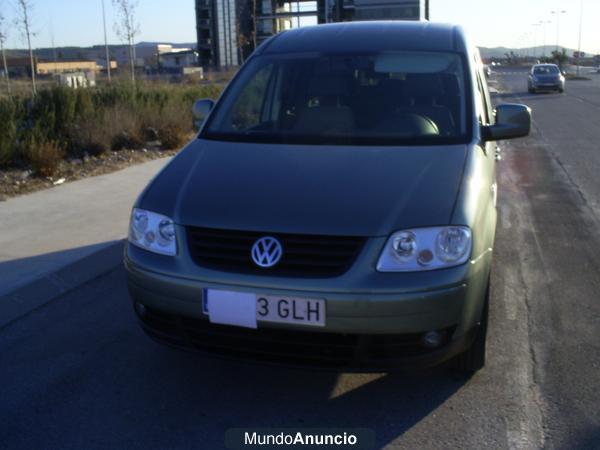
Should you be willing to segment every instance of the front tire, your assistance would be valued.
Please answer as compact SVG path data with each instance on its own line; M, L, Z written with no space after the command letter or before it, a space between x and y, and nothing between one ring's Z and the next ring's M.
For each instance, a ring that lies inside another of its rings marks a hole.
M485 366L486 350L486 342L488 322L489 308L490 286L488 281L488 286L486 290L481 320L476 332L476 337L470 348L464 352L456 356L452 362L452 366L459 371L468 375L471 375L483 368Z

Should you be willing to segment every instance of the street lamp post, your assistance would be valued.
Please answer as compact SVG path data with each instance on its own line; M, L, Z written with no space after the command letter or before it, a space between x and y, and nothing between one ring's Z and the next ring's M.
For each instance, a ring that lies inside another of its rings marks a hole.
M536 49L537 43L537 27L538 27L542 24L540 23L535 23L531 26L534 27L533 36L533 55L534 63L535 63L537 55L537 47Z
M547 51L546 44L547 43L546 38L546 25L551 23L550 19L538 22L543 26L543 52L542 57L545 58L546 56Z
M525 43L525 48L523 49L523 53L522 57L527 61L529 60L529 49ZM525 32L527 33L524 33L520 36L519 41L522 42L527 43L529 38L529 32Z
M102 5L103 25L104 37L106 62L108 82L110 83L111 81L111 66L109 50L107 39L106 20L105 7L104 0L102 0Z
M559 50L559 33L560 19L560 15L568 12L565 10L557 10L555 11L551 11L551 14L556 14L557 29L556 36L556 52L560 51Z
M581 0L580 12L579 33L578 43L577 64L577 76L581 75L580 74L580 68L581 48L582 30L583 8L583 0Z

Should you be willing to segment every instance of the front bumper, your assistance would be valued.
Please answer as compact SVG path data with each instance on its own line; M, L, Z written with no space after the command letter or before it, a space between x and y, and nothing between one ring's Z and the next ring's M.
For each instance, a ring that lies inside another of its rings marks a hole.
M531 82L529 86L533 89L540 90L563 90L564 88L564 82L559 81L555 82Z
M425 368L440 364L467 349L475 338L476 328L457 338L452 338L455 326L442 330L443 344L434 350L423 347L421 333L382 335L327 333L274 328L250 329L211 324L206 320L168 313L136 303L134 308L144 331L154 340L174 347L199 351L223 357L291 366L327 368L347 371L376 372L407 368Z
M295 365L313 365L364 371L408 366L421 367L439 364L469 347L480 317L491 255L458 268L419 274L373 274L359 279L355 274L347 274L348 279L294 280L276 280L203 271L192 276L169 265L176 260L150 254L127 244L125 258L129 289L143 328L151 337L164 343L230 356ZM326 299L326 327L316 327L259 322L257 330L211 324L202 310L203 293L206 288L232 290L287 297ZM426 348L422 343L423 333L436 330L443 334L442 344L434 349Z

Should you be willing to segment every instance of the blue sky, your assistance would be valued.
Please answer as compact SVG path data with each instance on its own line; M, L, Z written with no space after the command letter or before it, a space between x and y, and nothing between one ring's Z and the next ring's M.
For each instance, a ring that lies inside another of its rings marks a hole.
M548 46L556 44L556 26L555 15L550 14L550 10L560 9L569 11L561 16L560 29L560 45L577 49L581 0L431 0L432 20L460 23L466 27L478 45L492 46L524 47L543 44L543 26L535 27L531 24L549 20L554 21L546 26L546 42ZM56 46L84 46L103 43L101 0L31 0L34 4L33 22L36 35L33 42L36 47L50 47L53 33ZM138 14L141 30L138 41L195 42L195 16L193 0L140 0ZM583 0L584 6L582 49L589 52L600 53L600 0ZM105 0L107 12L107 25L110 43L120 43L112 28L116 18L112 0ZM10 27L7 46L11 48L24 46L18 31ZM14 15L14 0L0 0L0 8L9 21Z

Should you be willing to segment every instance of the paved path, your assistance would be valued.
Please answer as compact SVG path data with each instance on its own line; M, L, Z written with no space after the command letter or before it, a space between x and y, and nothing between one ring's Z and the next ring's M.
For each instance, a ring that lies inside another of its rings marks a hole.
M109 174L76 181L50 189L10 199L0 204L0 287L1 297L39 278L54 272L110 245L126 236L129 215L133 202L150 179L169 159L164 158L151 161Z

